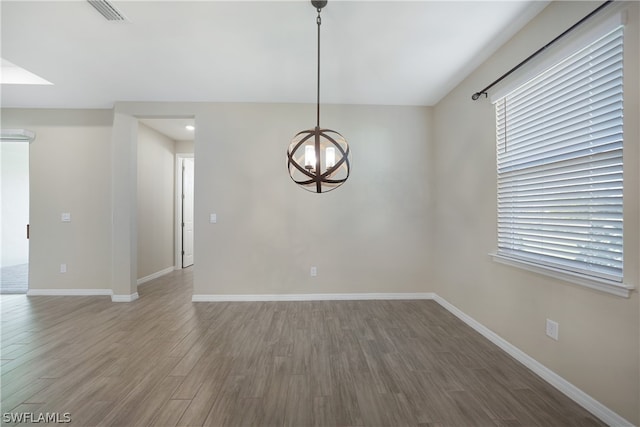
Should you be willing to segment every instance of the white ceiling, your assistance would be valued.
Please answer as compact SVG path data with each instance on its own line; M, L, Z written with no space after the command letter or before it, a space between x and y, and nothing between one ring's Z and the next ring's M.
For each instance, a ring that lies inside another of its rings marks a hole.
M309 1L113 1L115 5L131 22L109 22L85 1L1 1L1 57L53 83L48 86L2 85L2 107L109 108L117 101L293 102L316 102L316 13ZM322 11L322 77L321 102L343 104L434 105L466 76L545 6L549 1L333 1Z

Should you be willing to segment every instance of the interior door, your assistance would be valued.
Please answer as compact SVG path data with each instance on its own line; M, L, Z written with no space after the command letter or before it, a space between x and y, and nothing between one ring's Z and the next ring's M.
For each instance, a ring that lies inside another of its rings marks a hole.
M193 249L194 245L194 229L193 225L194 213L194 158L184 158L182 170L182 211L182 269L193 265L194 261Z

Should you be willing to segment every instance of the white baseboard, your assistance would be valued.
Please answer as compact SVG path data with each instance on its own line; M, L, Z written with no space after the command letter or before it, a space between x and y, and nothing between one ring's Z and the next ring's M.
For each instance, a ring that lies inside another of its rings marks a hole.
M140 285L147 282L163 276L172 272L175 270L175 266L171 266L147 276L137 279L137 285Z
M27 292L27 296L111 296L112 302L132 302L139 298L138 292L130 295L114 295L112 289L29 289Z
M113 295L111 296L112 302L132 302L138 299L139 295L136 291L136 293L128 295L124 294L125 295Z
M550 384L608 425L621 427L626 426L633 426L633 424L578 388L507 341L439 296L434 294L434 300L465 323L503 350Z
M28 289L27 296L108 296L112 295L112 289Z
M336 294L253 294L249 295L241 294L195 294L191 297L193 302L239 302L262 301L313 301L336 300L405 300L428 299L433 299L436 294L430 293L340 293Z

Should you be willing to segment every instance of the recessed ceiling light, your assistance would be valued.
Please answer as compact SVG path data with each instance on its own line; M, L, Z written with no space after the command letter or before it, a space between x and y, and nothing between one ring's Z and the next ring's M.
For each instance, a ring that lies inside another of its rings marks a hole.
M193 131L195 130L195 126L191 125L186 125L185 128L186 130Z
M51 85L54 84L20 67L4 59L1 59L1 63L0 84L40 85Z

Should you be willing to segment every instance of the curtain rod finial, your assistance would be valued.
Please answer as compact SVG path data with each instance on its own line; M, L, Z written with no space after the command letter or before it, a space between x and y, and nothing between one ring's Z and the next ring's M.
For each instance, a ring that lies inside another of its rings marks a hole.
M486 98L487 96L487 92L477 92L473 94L471 98L474 100L474 101L479 99L481 95L485 95Z

